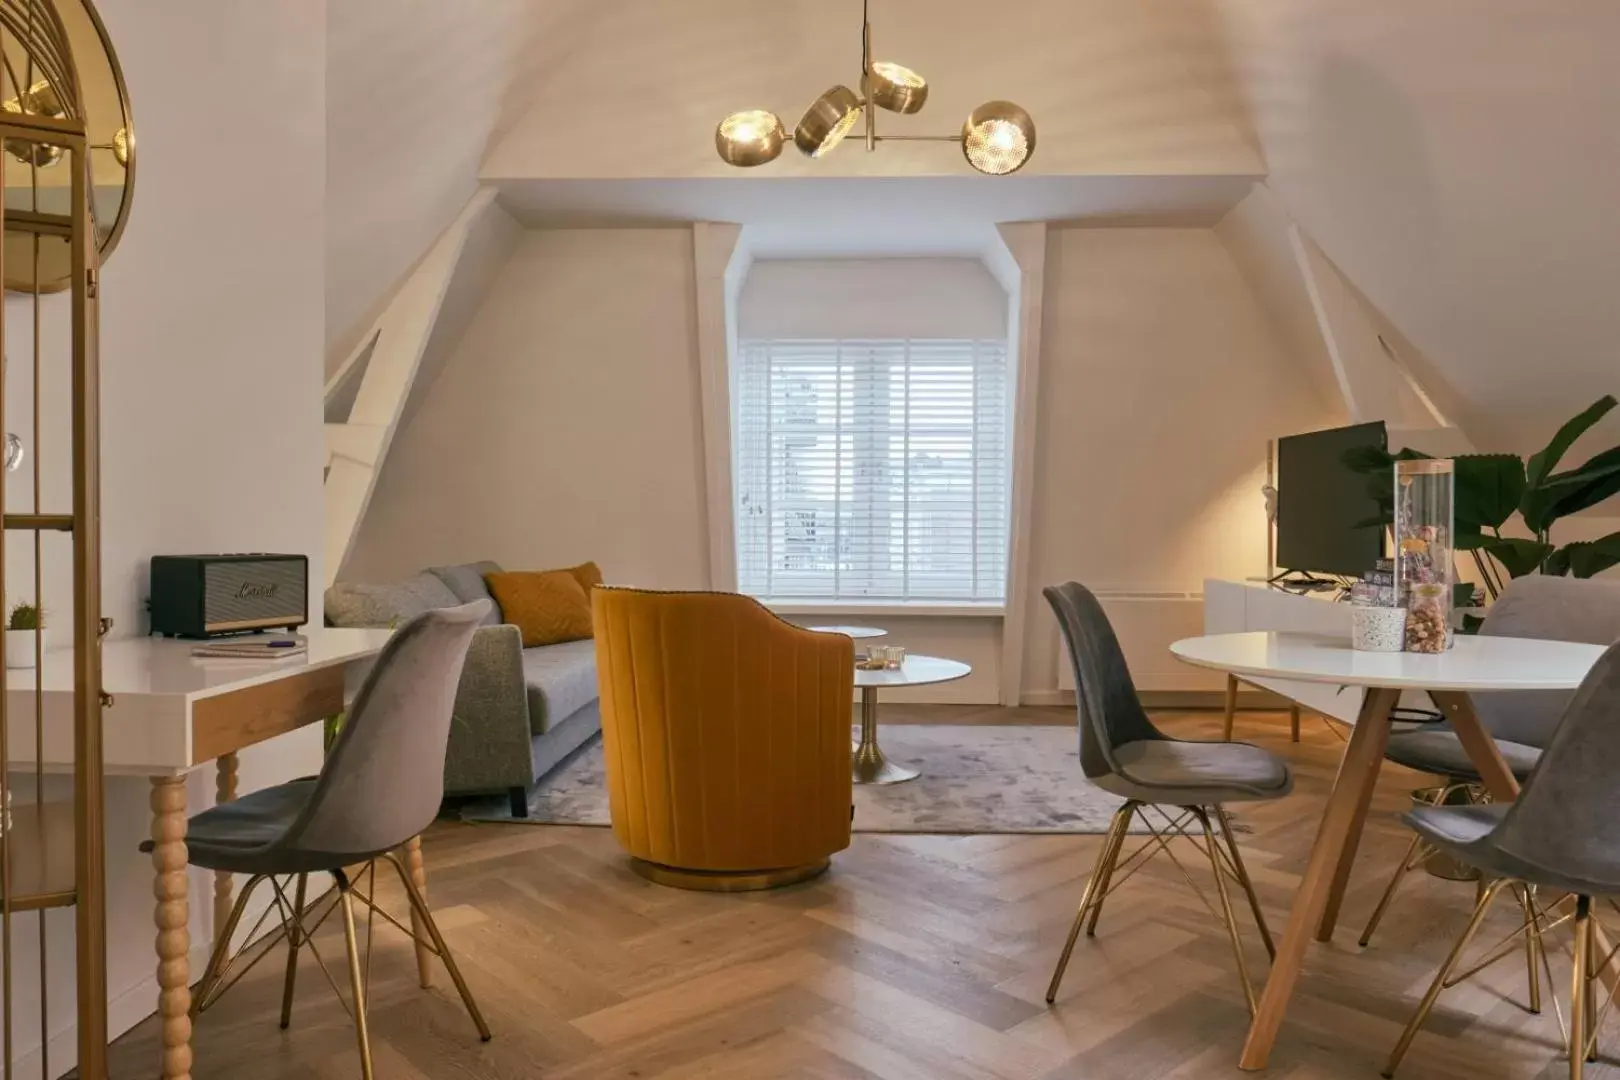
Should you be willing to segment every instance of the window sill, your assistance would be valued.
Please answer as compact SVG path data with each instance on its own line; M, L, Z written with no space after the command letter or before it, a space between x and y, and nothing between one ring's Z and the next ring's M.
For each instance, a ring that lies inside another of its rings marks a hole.
M1000 602L844 600L776 600L762 599L761 603L777 614L786 615L1002 618L1005 614L1005 604Z

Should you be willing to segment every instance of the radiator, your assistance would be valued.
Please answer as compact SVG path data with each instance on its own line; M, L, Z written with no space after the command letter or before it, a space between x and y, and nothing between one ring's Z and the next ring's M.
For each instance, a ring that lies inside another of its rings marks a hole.
M1203 594L1190 592L1107 591L1096 594L1111 622L1139 691L1190 691L1221 690L1225 680L1219 673L1189 666L1175 659L1168 649L1172 641L1204 634ZM1061 633L1054 633L1057 662L1057 687L1070 692L1075 688L1072 667Z

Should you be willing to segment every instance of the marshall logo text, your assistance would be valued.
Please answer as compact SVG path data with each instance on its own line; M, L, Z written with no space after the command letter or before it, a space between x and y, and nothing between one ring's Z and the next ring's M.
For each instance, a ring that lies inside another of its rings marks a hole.
M275 583L259 582L244 582L237 591L236 598L245 600L254 599L267 599L275 596L279 590L279 586Z

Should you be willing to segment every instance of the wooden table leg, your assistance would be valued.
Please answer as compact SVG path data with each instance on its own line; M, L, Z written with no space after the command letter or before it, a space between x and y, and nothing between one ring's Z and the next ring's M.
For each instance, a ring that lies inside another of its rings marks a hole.
M1300 742L1301 730L1301 708L1296 702L1290 705L1290 728L1291 742L1296 743Z
M1317 940L1323 942L1331 941L1347 887L1376 785L1370 781L1361 788L1351 823L1337 862L1317 930ZM1388 723L1386 718L1377 725L1385 731L1380 745L1387 744ZM1382 747L1378 756L1381 762L1383 754ZM1377 772L1375 768L1373 775L1375 781Z
M157 966L162 1053L161 1070L162 1080L190 1080L192 1063L190 1007L189 924L186 776L153 777L151 798L154 881Z
M233 905L234 874L226 871L215 871L213 905L214 946L218 948L220 935L228 923ZM219 756L216 762L216 803L233 802L237 795L238 757L234 752Z
M1249 1070L1264 1069L1297 979L1307 947L1328 900L1332 879L1366 793L1375 784L1389 732L1388 715L1400 696L1397 690L1369 688L1349 739L1310 856L1240 1057L1240 1067Z
M1236 676L1229 673L1226 678L1223 724L1223 740L1229 742L1233 739L1238 683Z
M414 937L420 986L428 989L432 984L432 968L433 954L427 946L428 929L421 922L414 904L410 904L410 922ZM420 836L408 840L404 848L405 866L415 887L426 900L426 873L421 851Z

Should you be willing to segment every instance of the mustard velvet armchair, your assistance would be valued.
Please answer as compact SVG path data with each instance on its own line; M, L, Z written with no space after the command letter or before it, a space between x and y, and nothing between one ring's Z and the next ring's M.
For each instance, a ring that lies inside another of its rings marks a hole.
M644 878L675 887L727 891L769 888L807 879L825 870L831 855L847 847L851 836L851 715L854 671L853 642L845 636L812 632L787 624L751 598L726 593L648 591L598 586L592 596L605 761L614 834Z

